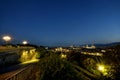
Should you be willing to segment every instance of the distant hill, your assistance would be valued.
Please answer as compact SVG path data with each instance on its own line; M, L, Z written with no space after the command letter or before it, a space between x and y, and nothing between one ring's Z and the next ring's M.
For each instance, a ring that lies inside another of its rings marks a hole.
M97 47L107 47L111 46L120 45L120 42L112 42L114 43L102 44L93 44Z
M114 43L102 44L93 44L97 47L107 47L111 46L120 45L120 42L112 42ZM4 43L0 41L0 45L3 45ZM37 45L33 45L29 44L27 45L35 46ZM84 45L79 45L82 46L86 46ZM91 44L87 44L90 45L91 47ZM18 45L17 43L16 45Z
M112 42L114 43L110 43L106 44L108 43L104 44L98 44L100 43L96 44L98 43L94 44L94 46L95 46L99 48L106 47L111 47L116 45L120 45L120 42ZM81 46L85 46L86 44L82 44L84 45L79 45ZM89 46L91 46L93 44L87 44Z

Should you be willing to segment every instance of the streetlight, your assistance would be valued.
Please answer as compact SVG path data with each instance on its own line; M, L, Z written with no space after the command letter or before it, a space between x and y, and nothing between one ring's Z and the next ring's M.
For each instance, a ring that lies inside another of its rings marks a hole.
M23 42L21 43L25 45L29 43L27 41L23 41Z
M104 71L104 69L105 69L103 65L99 65L98 68L99 71Z
M6 44L10 41L11 41L12 38L9 36L3 36L3 38L2 38L6 43Z
M61 58L66 58L67 57L66 54L61 54Z
M98 68L98 69L104 76L108 75L108 71L106 67L106 66L101 64L101 66L99 63Z

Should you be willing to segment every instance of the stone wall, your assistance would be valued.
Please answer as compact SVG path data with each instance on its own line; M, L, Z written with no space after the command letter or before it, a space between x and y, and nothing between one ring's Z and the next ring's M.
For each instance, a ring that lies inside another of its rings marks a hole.
M33 59L33 58L36 54L35 49L34 47L18 47L20 48L16 47L17 48L13 47L0 47L0 65L4 66L5 65L14 63L23 62Z

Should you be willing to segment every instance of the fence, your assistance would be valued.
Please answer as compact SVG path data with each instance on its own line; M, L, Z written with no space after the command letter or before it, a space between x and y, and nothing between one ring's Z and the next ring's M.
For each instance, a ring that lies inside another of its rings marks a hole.
M2 75L0 75L0 80L31 80L29 79L33 76L31 75L36 73L33 73L36 71L34 71L36 66L33 64L31 64L23 68L9 73Z

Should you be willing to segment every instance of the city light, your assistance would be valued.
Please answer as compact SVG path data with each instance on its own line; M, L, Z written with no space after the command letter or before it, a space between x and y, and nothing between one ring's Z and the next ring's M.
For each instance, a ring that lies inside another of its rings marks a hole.
M29 43L27 41L23 41L22 44L24 44L24 45Z

